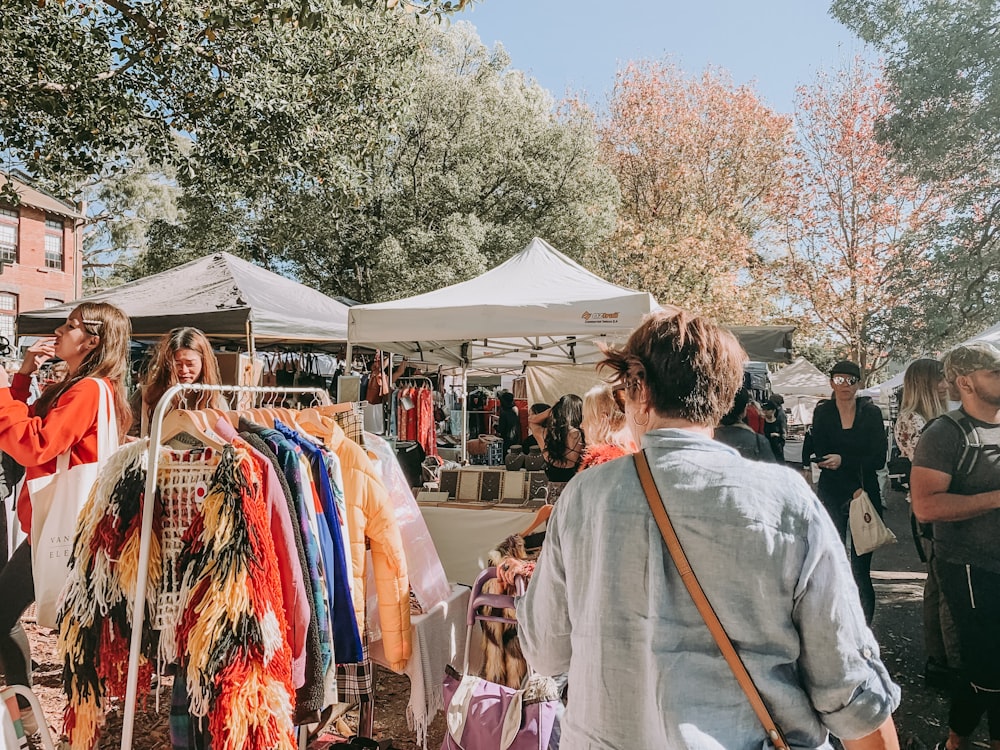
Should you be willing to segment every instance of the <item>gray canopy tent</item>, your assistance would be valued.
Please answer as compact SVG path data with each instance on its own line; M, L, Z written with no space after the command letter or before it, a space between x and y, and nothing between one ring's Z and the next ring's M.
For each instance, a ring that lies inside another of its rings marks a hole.
M224 252L219 252L151 276L56 307L26 312L18 316L18 335L47 335L81 302L108 302L121 308L131 319L134 338L155 338L178 326L194 326L215 340L245 342L249 352L260 346L286 346L309 345L314 348L340 348L347 339L347 306L315 290Z

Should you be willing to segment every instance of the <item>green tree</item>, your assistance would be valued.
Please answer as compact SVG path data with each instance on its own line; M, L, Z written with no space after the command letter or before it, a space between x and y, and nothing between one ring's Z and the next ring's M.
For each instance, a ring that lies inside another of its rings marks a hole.
M404 72L408 78L400 85L412 93L407 105L400 106L381 149L366 149L357 161L362 178L347 189L312 163L301 179L273 182L263 192L247 178L207 182L202 174L191 180L182 175L181 222L156 226L149 259L170 263L184 252L201 254L223 248L259 260L287 264L300 279L326 292L363 301L381 300L417 293L469 278L507 257L537 234L579 259L592 252L612 230L618 189L609 171L598 163L598 148L593 124L584 110L569 105L556 113L551 97L540 86L509 67L509 59L501 47L490 51L467 23L418 26L422 52Z
M136 260L147 251L149 229L154 222L176 220L178 192L175 171L168 166L161 170L154 168L142 153L131 153L127 167L83 188L88 212L83 239L84 293L105 289L134 278Z
M916 330L897 325L903 334L910 334L908 344L914 351L937 349L995 321L1000 281L1000 130L996 126L1000 113L1000 69L997 65L996 42L1000 4L995 0L833 0L832 13L877 49L884 59L890 107L877 126L878 137L891 148L895 159L920 181L936 183L952 197L949 215L919 238L932 253L932 269L906 269L921 295L887 313L901 324L911 319L924 323Z
M189 0L158 4L131 0L86 0L82 2L37 2L33 0L0 0L0 152L30 173L71 193L84 183L127 166L130 152L140 148L153 164L174 164L187 172L224 177L234 171L251 171L264 184L270 179L294 179L309 160L347 189L360 179L350 160L381 145L385 128L408 93L399 87L397 73L412 55L415 38L409 12L323 0L293 5L279 0L223 0L207 5ZM192 147L178 149L176 134L185 135ZM434 0L424 8L443 8Z

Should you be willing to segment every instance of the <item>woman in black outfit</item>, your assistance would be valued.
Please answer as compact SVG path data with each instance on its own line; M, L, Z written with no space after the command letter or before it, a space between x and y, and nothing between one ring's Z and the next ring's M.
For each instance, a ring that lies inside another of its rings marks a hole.
M834 399L820 402L815 409L812 428L813 450L820 459L818 466L822 469L816 493L831 516L841 536L846 537L851 500L859 489L864 489L881 516L883 509L877 473L886 463L887 439L881 411L869 397L857 397L860 381L860 368L854 362L840 361L831 369L831 383ZM874 614L876 598L870 575L872 553L858 555L852 545L850 557L852 569L867 622L871 623Z
M536 439L544 456L546 477L551 482L566 482L574 476L580 463L586 446L581 425L583 417L583 403L581 398L573 393L560 398L550 410L528 416L529 430Z

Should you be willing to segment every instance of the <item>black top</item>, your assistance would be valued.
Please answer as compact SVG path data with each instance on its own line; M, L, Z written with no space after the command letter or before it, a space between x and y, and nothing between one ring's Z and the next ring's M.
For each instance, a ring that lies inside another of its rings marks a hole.
M877 471L885 465L887 454L887 435L881 411L869 397L856 398L856 413L851 429L843 428L835 400L822 400L814 410L812 430L812 451L820 457L838 453L843 461L839 469L822 469L818 485L818 494L831 513L847 513L850 500L856 490L863 487L877 509L882 507Z

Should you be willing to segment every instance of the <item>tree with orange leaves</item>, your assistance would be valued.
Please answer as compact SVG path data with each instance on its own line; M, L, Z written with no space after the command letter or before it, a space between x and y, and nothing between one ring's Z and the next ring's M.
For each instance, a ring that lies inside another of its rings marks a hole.
M875 135L876 124L889 110L885 83L860 60L833 74L821 73L811 85L798 88L795 117L797 145L790 161L789 189L782 212L781 241L786 250L786 262L777 263L791 311L861 367L869 379L885 367L899 342L901 320L893 313L933 282L931 248L920 240L926 229L943 218L946 203L938 192L904 175ZM917 317L904 323L918 330L923 323Z
M617 283L650 291L662 302L681 305L732 324L758 323L771 308L771 298L762 282L766 265L761 237L772 216L772 204L783 191L784 178L781 167L790 146L790 120L766 108L750 86L736 86L723 71L708 70L698 77L689 77L669 62L630 63L618 73L610 103L610 113L602 133L603 157L620 183L621 203L617 228L608 248L588 261Z

